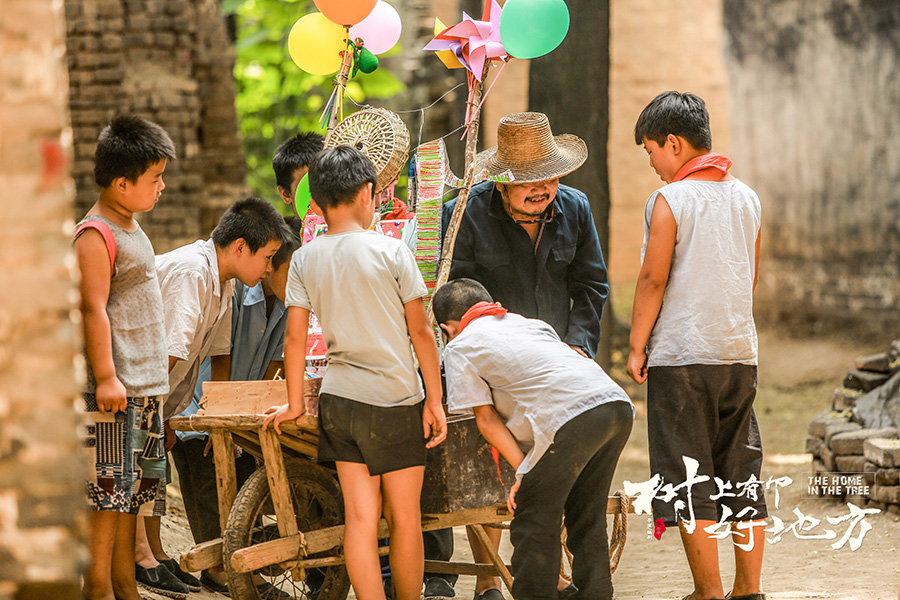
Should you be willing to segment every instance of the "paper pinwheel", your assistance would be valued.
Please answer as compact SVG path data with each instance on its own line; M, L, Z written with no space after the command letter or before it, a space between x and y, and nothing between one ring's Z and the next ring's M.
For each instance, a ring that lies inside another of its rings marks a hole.
M442 62L450 68L461 66L472 72L476 79L480 81L485 61L505 58L507 54L501 41L499 25L501 8L496 0L492 0L486 7L481 21L474 20L464 12L462 22L445 29L439 33L435 37L423 50L436 51ZM454 57L459 61L460 65L455 64Z

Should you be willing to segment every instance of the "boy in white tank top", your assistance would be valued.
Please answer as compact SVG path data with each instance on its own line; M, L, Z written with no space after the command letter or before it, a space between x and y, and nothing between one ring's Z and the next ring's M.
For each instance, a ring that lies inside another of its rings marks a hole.
M638 384L648 380L648 423L651 473L678 487L687 480L688 463L697 462L697 476L707 479L694 485L689 495L679 495L683 508L676 508L676 502L653 501L654 520L667 526L678 525L694 582L694 590L684 600L724 599L725 595L718 567L717 540L708 533L719 522L730 522L735 548L736 575L729 597L734 600L763 600L761 574L766 508L763 489L757 486L755 498L735 497L710 498L719 495L715 479L737 486L760 476L762 449L752 405L756 390L757 341L751 301L758 277L760 203L756 193L727 173L732 161L711 151L709 120L704 101L691 93L665 92L653 100L642 112L635 127L635 141L649 153L651 165L666 185L652 194L645 209L645 232L641 269L636 288L627 372Z

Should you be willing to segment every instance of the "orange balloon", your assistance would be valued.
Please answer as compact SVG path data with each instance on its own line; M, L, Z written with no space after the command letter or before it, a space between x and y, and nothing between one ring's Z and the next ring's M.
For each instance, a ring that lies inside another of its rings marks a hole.
M316 6L328 19L337 24L347 27L352 26L360 22L370 14L376 5L378 0L314 0Z

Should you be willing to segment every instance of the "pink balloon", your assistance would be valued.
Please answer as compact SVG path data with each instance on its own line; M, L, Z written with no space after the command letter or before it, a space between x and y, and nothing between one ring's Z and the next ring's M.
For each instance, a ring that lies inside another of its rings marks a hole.
M363 20L349 29L351 39L361 38L364 42L364 47L374 54L381 54L388 51L399 41L401 33L401 19L397 11L388 3L383 0L379 0L370 14Z

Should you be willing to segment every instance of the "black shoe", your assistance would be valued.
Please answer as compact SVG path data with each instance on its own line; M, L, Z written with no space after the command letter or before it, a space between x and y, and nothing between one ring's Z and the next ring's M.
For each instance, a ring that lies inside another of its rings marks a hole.
M442 600L455 597L455 591L453 586L446 580L440 577L432 577L426 580L424 590L424 600Z
M186 585L191 592L196 592L201 591L202 587L200 580L191 574L183 571L180 566L177 560L171 558L164 561L160 561L160 564L164 565L176 578Z
M218 582L204 570L201 572L200 581L203 587L204 587L211 591L230 597L230 591L227 584L222 584Z
M566 588L558 591L558 596L559 600L567 600L571 598L578 592L578 588L573 584L569 584Z
M387 600L393 600L393 593L392 580L390 576L388 576L383 578L383 585L385 596Z
M174 576L166 567L161 564L149 569L135 563L135 576L138 584L152 592L179 600L187 598L189 591L188 587Z
M260 596L264 600L295 600L294 596L278 588L267 582L265 582L256 586Z
M726 599L731 600L766 600L766 597L764 593L757 593L738 596L733 596L730 591L726 596Z
M475 592L473 600L505 600L503 594L498 588L492 588L487 590L481 594Z

